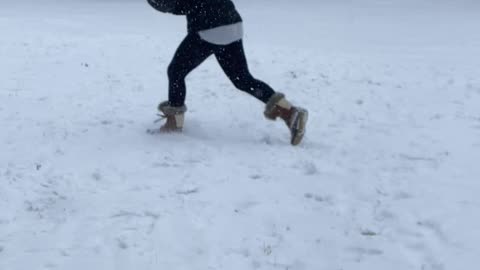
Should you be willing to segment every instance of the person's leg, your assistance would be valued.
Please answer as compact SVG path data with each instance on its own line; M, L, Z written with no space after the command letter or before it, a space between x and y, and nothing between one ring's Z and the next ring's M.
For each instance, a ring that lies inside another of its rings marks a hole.
M167 122L160 128L160 132L178 132L182 131L184 120L184 115L187 110L185 104L186 90L185 79L187 75L213 53L213 47L209 44L201 40L197 34L189 34L180 45L175 54L168 68L169 88L169 100L159 104L158 108L165 118Z
M245 55L242 41L240 40L229 45L217 47L215 54L217 60L225 73L235 86L238 89L248 93L265 103L276 93L270 86L263 82L254 78L250 73Z
M250 74L244 52L242 41L238 41L227 46L223 46L215 50L215 55L223 70L237 88L254 96L266 104L264 115L267 119L276 120L278 117L284 120L291 133L291 145L298 145L302 140L305 133L305 128L308 117L308 112L304 109L292 105L285 97L282 93L277 93L269 86L263 82L256 79Z
M169 102L171 106L178 107L183 106L185 102L186 92L186 88L185 79L188 74L198 66L213 53L213 46L210 44L204 41L196 34L189 34L183 41L178 48L168 68L169 88Z

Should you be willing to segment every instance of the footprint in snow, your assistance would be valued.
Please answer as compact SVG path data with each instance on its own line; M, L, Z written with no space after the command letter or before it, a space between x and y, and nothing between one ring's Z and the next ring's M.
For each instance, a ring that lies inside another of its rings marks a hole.
M353 247L347 249L348 251L358 255L361 256L366 256L364 255L373 256L378 256L383 254L384 253L382 250L371 248Z
M402 191L395 193L393 197L396 200L404 200L413 198L413 195L410 194L406 192Z
M128 244L122 239L118 238L116 239L117 241L117 245L120 249L125 250L129 248Z
M184 196L194 194L199 192L199 188L197 187L195 188L188 189L182 190L180 190L176 191L176 194L181 195L186 195Z
M325 202L331 204L332 202L332 198L329 196L324 196L311 193L305 193L304 197L308 199L313 200L317 202Z

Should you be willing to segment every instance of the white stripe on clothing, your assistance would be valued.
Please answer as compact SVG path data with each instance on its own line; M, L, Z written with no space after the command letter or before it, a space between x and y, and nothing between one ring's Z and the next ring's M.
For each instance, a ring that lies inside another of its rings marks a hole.
M239 40L243 39L243 23L239 22L234 24L222 26L206 30L199 31L199 34L202 39L210 43L217 45L227 45Z

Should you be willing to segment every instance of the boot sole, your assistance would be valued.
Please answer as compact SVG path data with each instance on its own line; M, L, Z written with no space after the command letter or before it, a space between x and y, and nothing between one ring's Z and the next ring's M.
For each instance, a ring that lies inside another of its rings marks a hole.
M292 133L291 144L295 146L301 143L306 131L306 124L308 120L308 111L304 109L300 108L298 108L298 110L296 118L293 125L292 124L291 133Z
M164 134L176 134L183 133L183 129L167 130L163 130L159 128L155 129L147 129L146 132L151 135Z

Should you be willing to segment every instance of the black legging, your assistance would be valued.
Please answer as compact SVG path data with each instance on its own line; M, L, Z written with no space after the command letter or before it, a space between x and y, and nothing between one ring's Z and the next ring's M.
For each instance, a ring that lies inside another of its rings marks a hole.
M202 40L199 35L195 34L188 34L180 45L175 54L173 59L168 68L169 88L169 101L172 106L180 106L184 105L186 93L185 77L211 55L214 54L222 69L235 86L237 88L252 95L265 103L266 103L275 92L270 86L263 82L256 79L250 74L246 58L244 53L243 44L241 40L225 46L215 45Z

